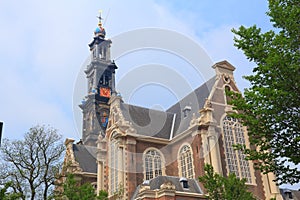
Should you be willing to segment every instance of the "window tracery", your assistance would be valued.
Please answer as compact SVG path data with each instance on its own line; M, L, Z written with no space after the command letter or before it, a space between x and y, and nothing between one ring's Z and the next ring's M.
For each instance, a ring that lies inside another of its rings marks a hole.
M153 149L151 149L146 152L144 156L144 166L145 176L145 180L149 180L155 177L162 175L162 166L163 168L162 158L159 152Z
M110 144L110 161L109 165L110 173L109 172L110 178L110 193L112 194L118 191L119 179L119 164L120 166L119 159L119 150L117 140L113 139L111 139Z
M190 146L189 145L185 145L180 149L179 156L179 162L178 160L179 166L180 176L182 177L189 178L193 178L194 171L192 159L192 151Z
M225 152L229 173L235 173L236 176L240 178L246 178L248 184L252 182L251 177L249 163L250 162L245 159L246 157L240 150L236 151L233 146L235 144L239 144L244 145L246 144L245 139L245 137L242 124L236 119L228 116L226 116L223 120L223 130L224 138Z

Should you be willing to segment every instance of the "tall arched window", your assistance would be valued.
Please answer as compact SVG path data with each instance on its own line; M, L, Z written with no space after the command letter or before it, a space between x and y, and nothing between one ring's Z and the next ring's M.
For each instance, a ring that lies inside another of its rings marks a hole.
M109 173L110 181L109 190L111 195L117 191L118 191L119 179L119 164L120 166L119 159L119 150L117 140L113 139L110 142L110 151Z
M159 152L155 150L151 149L152 150L149 150L145 153L144 158L145 180L149 180L160 175L162 175L162 169L163 165L161 156Z
M244 178L246 178L247 182L247 183L251 183L251 175L250 171L249 162L245 159L245 155L239 150L238 151L234 150L233 145L236 144L240 144L245 145L245 138L242 124L238 122L238 120L234 118L226 116L223 121L223 128L224 138L225 150L228 168L230 173L235 173L237 177Z
M180 149L179 156L178 160L179 158L178 164L179 162L179 168L180 176L182 177L189 178L193 178L194 176L194 172L192 158L192 151L190 146L189 145L185 145Z

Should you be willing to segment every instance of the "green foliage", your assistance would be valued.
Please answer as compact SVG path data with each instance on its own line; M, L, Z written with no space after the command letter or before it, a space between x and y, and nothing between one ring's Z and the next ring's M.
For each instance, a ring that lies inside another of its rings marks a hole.
M199 181L203 183L209 195L209 199L216 199L214 200L222 199L223 194L224 192L223 183L223 179L219 174L215 173L212 166L210 165L205 165L204 171L205 169L205 175L201 177L199 177Z
M13 182L7 182L8 183L4 184L4 187L2 188L0 188L0 199L3 200L17 200L22 198L22 194L13 192L8 190L10 189L8 188L12 187Z
M243 50L248 59L258 64L253 70L253 74L245 77L251 84L251 87L244 92L244 99L240 94L230 93L232 99L231 103L236 110L240 111L239 114L234 114L234 117L239 118L248 128L249 139L253 149L248 149L244 146L237 146L237 149L243 150L249 160L255 161L255 167L265 173L274 172L277 176L278 183L289 183L291 184L300 182L300 171L294 166L300 164L300 75L300 25L299 21L300 11L300 0L269 0L269 10L267 13L275 29L262 33L260 28L253 26L248 28L241 26L238 30L232 29L235 34L235 46L239 49Z
M63 185L64 193L63 191L63 196L67 197L68 200L86 200L95 199L96 197L95 190L91 184L87 183L79 186L76 180L75 179L73 174L68 174L65 182Z
M206 164L204 168L205 172L205 176L199 177L199 181L203 183L208 193L208 199L211 200L230 200L234 199L247 200L255 200L251 193L247 191L247 188L245 184L246 180L244 179L241 180L234 175L236 174L230 174L227 178L220 175L214 172L213 167L210 165Z
M58 195L56 198L56 199L60 199L77 200L91 200L95 199L102 200L107 200L108 194L106 191L102 190L100 191L98 196L96 195L94 187L89 183L86 183L82 185L79 185L79 184L76 180L74 175L72 174L68 174L66 180L63 185L63 190L62 194Z
M108 198L108 192L104 190L100 190L98 195L97 198L99 200L107 200Z

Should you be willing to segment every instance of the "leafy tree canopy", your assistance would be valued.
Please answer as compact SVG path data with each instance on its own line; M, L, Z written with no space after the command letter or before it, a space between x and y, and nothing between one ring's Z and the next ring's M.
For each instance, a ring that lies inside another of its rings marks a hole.
M204 168L205 172L205 176L199 177L199 181L203 183L207 191L209 200L229 200L236 199L251 200L255 200L251 193L247 191L247 188L245 183L246 179L241 179L237 178L235 174L231 174L227 177L224 177L214 172L213 166L206 164Z
M14 183L10 182L8 182L1 188L0 189L0 199L3 200L17 200L21 198L22 198L22 194L13 192L14 191L9 191L9 189L12 185Z
M95 188L90 183L86 183L82 185L77 181L76 180L74 174L68 174L64 183L63 184L63 191L62 193L57 195L56 198L56 199L71 200L97 200L95 199L102 200L107 200L108 194L107 192L102 190L100 191L98 197L95 192Z
M230 93L232 98L231 104L240 112L233 116L242 120L248 128L250 142L254 148L248 149L244 146L237 146L247 155L248 159L255 161L255 167L265 173L274 172L277 176L278 183L289 183L291 184L300 182L300 170L296 166L300 164L300 56L300 0L269 0L269 10L267 13L273 25L274 29L264 33L255 25L248 28L241 26L238 30L232 29L235 36L235 46L243 51L249 60L254 62L258 65L253 69L253 74L245 77L251 83L251 87L244 92L244 98L239 94Z

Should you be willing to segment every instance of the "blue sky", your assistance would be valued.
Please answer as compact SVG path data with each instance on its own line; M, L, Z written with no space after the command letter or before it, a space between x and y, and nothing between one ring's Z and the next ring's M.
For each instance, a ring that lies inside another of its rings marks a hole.
M79 72L89 53L87 44L91 41L97 22L96 16L99 9L103 10L104 21L108 39L130 30L153 27L175 31L190 38L203 47L213 62L217 62L226 59L236 67L235 76L237 84L241 90L249 85L241 77L250 73L255 64L249 63L243 54L233 46L233 35L230 30L241 25L248 26L255 24L265 30L271 29L271 25L265 13L267 9L267 2L262 0L190 0L186 1L178 0L129 0L125 1L105 0L73 1L69 0L61 1L56 0L46 1L30 0L26 1L8 0L0 0L0 73L1 77L0 88L1 95L0 102L0 121L4 121L4 137L11 138L21 138L30 127L37 124L48 124L58 129L62 136L80 139L80 125L75 122L73 113L80 113L77 100L73 102L73 98L77 77L84 79L85 75ZM130 69L131 61L135 60L135 56L124 57L119 68L126 67ZM139 60L143 62L143 56L139 54ZM145 106L151 106L145 100ZM164 104L157 101L157 105Z
M242 75L250 73L253 65L246 60L242 53L233 46L233 35L229 29L243 25L248 26L255 24L264 28L268 29L270 25L266 16L267 5L266 1L256 0L239 1L235 0L200 0L181 1L177 0L147 0L111 1L105 0L99 1L44 1L32 0L26 1L0 0L0 24L1 28L0 47L1 80L0 89L1 93L0 104L0 120L5 121L4 137L13 138L19 138L32 126L36 124L49 124L58 129L64 136L79 139L79 134L76 128L77 126L73 119L73 98L74 83L78 75L84 78L84 74L79 74L80 68L89 54L87 44L91 41L97 22L96 16L99 9L103 10L108 39L124 32L145 27L155 27L172 30L191 38L204 48L214 63L226 59L237 67L236 74L236 80L241 90L248 85L242 79Z

